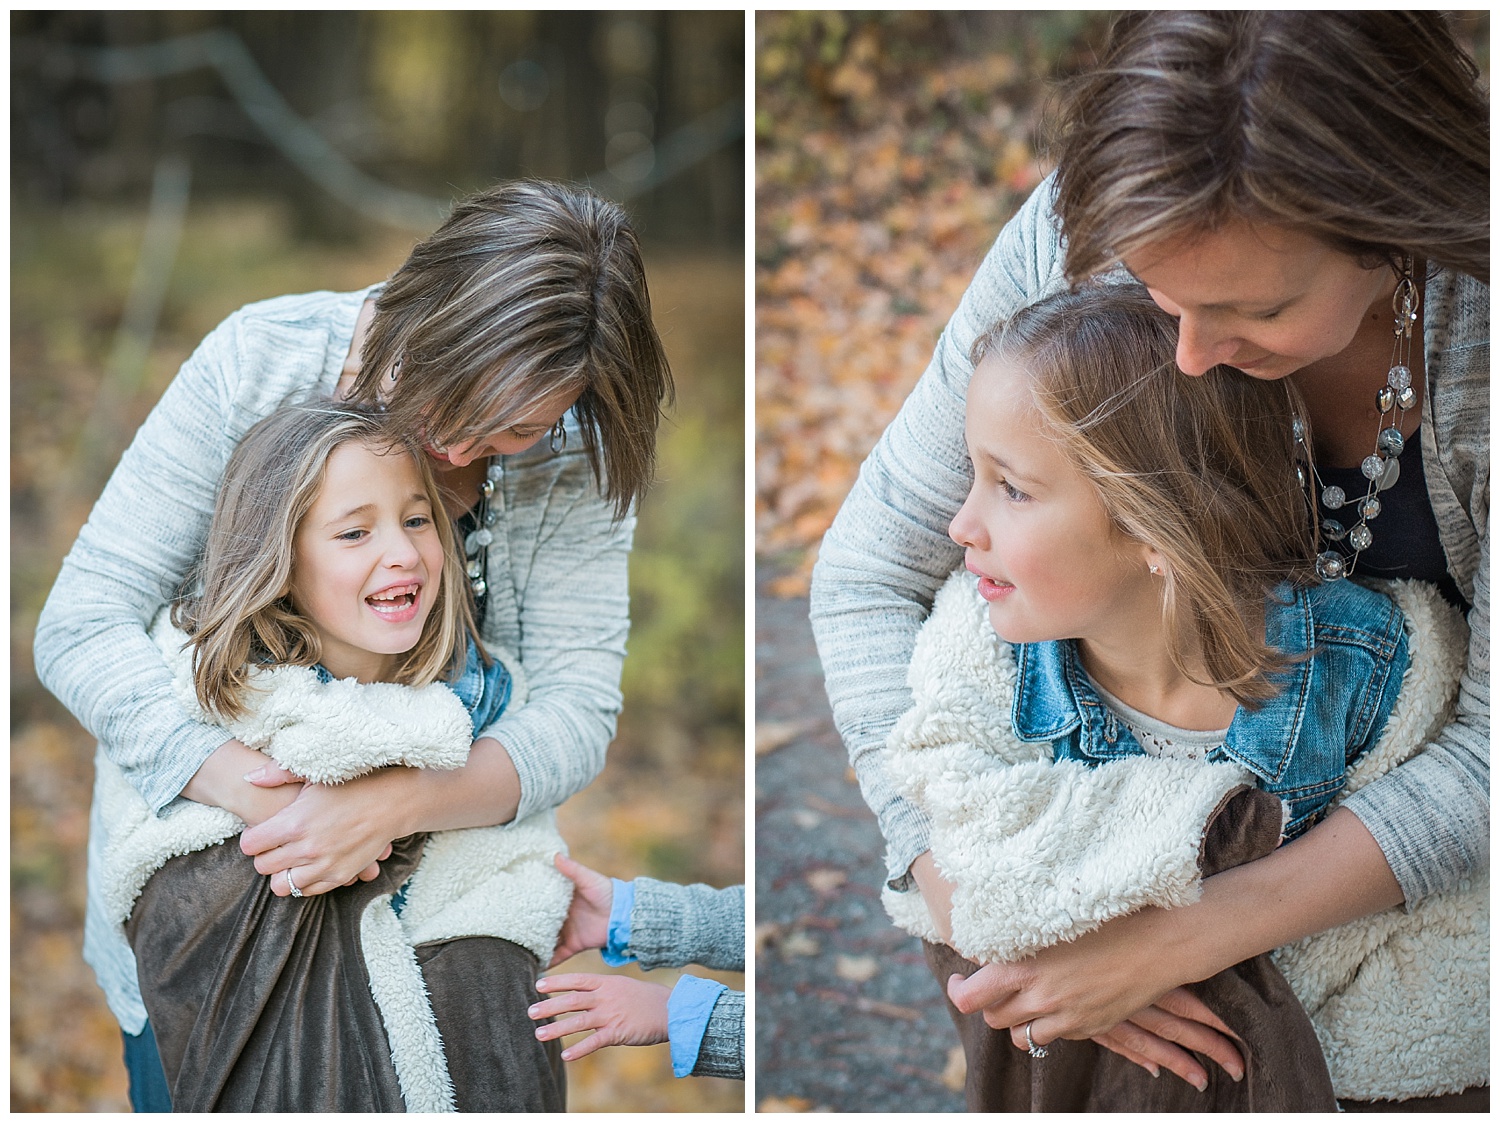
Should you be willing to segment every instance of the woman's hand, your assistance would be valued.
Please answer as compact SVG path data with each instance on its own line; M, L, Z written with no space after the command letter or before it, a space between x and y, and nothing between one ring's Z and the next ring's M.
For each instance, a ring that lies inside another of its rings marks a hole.
M389 856L391 840L412 833L402 817L400 795L409 769L384 769L337 786L306 783L290 806L241 835L241 850L254 858L257 871L270 877L272 892L281 897L291 892L285 872L292 869L296 887L306 897L361 880L370 880L378 874L378 862Z
M1198 1032L1174 1019L1205 1022L1176 998L1164 1001L1162 996L1258 954L1401 903L1401 890L1374 838L1354 814L1341 807L1307 833L1264 857L1204 879L1202 898L1193 905L1167 910L1149 908L1110 921L1073 942L1055 945L1020 963L987 965L968 978L951 977L948 989L955 1006L967 1014L983 1009L986 1023L997 1029L1031 1026L1037 1045L1058 1038L1093 1038L1138 1062L1150 1056L1159 1065L1167 1055L1161 1046L1120 1025L1129 1022L1161 1038ZM1153 1006L1173 1017L1166 1019L1147 1011ZM1210 1055L1219 1060L1218 1044Z
M562 853L558 853L554 860L557 869L574 883L575 888L569 910L559 935L556 949L548 967L554 967L584 950L604 948L608 941L608 926L613 904L614 887L610 878L578 863Z
M391 766L337 786L307 785L293 803L242 836L241 849L255 857L257 870L271 877L275 894L288 895L285 871L292 868L296 886L306 896L378 875L372 864L388 856L390 841L417 832L495 825L513 820L520 801L520 777L504 746L490 737L474 741L466 766L446 771ZM262 773L262 783L279 779L279 771Z
M576 1015L538 1027L535 1032L538 1039L545 1041L588 1030L594 1031L586 1038L565 1049L560 1056L566 1061L572 1061L604 1047L614 1045L649 1045L668 1041L668 1001L671 991L665 986L615 975L571 974L546 977L537 981L537 989L543 993L568 992L531 1006L527 1012L533 1021L570 1012Z
M1175 986L1155 992L1172 970L1152 971L1150 935L1153 909L1107 923L1075 942L1056 945L1023 962L985 965L966 979L955 974L949 981L947 993L963 1014L983 1010L984 1020L994 1029L1010 1029L1013 1045L1026 1050L1025 1030L1029 1024L1033 1043L1040 1045L1059 1039L1091 1039L1156 1074L1164 1067L1202 1091L1207 1085L1207 1073L1191 1052L1204 1053L1236 1081L1243 1077L1243 1060L1229 1028L1191 993ZM1116 956L1132 960L1124 967Z

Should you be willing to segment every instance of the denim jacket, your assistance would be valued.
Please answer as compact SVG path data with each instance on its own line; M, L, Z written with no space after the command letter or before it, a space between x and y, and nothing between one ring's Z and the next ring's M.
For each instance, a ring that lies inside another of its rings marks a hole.
M1294 590L1284 584L1266 604L1266 643L1301 660L1271 677L1282 691L1256 709L1238 707L1224 745L1207 759L1234 761L1251 771L1260 787L1279 796L1288 806L1287 839L1313 825L1343 786L1347 768L1374 746L1395 703L1409 659L1403 615L1389 597L1346 580ZM1075 760L1091 766L1145 753L1133 735L1100 701L1083 672L1074 640L1016 644L1017 678L1012 713L1013 730L1024 742L1052 741L1054 760Z

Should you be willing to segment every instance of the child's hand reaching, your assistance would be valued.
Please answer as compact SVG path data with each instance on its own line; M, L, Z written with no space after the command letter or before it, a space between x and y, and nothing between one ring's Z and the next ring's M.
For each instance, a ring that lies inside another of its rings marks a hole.
M559 935L556 949L548 967L554 967L584 950L606 947L608 940L608 925L613 902L613 884L610 878L584 866L559 852L554 858L557 869L575 883L575 890L569 910ZM610 1045L618 1042L603 1042Z
M535 984L542 993L567 992L530 1006L527 1014L535 1020L567 1013L576 1015L537 1027L536 1038L545 1041L592 1029L591 1035L563 1050L562 1059L570 1062L609 1045L654 1045L668 1040L668 999L671 991L665 986L616 975L569 974L542 978ZM574 863L569 863L585 873L593 873Z

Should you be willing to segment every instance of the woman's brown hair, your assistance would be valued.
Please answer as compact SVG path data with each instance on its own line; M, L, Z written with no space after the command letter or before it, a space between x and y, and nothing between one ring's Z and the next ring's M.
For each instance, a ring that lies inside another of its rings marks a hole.
M1214 229L1233 217L1272 222L1301 230L1372 266L1411 254L1489 282L1489 140L1487 99L1473 62L1457 43L1442 13L1431 11L1280 11L1138 11L1117 19L1098 67L1076 79L1067 92L1055 142L1058 158L1056 209L1067 240L1065 269L1075 282L1100 272L1149 243Z
M1163 557L1163 622L1172 661L1187 677L1231 692L1241 702L1253 704L1278 692L1266 675L1287 665L1288 659L1263 641L1264 605L1282 583L1306 583L1313 573L1314 541L1295 459L1292 421L1299 404L1291 380L1259 381L1221 365L1196 378L1182 374L1175 365L1176 323L1136 284L1095 283L1032 304L979 338L972 353L976 364L988 354L999 355L1027 375L1037 409L1065 455L1092 481L1110 518L1125 536L1154 547Z
M195 692L203 709L230 721L245 714L253 669L267 665L311 666L322 658L317 630L291 601L295 531L319 495L329 457L342 445L356 441L379 453L410 455L416 464L445 555L435 597L417 645L398 659L390 681L422 686L441 677L455 678L464 668L468 639L475 634L462 564L440 493L423 454L395 438L379 412L342 403L286 405L251 427L232 453L222 478L203 553L189 581L192 592L172 605L172 622L191 636Z
M439 229L417 245L379 294L350 398L371 405L383 400L396 430L441 446L492 436L494 427L552 397L574 393L585 453L602 491L621 518L648 487L655 473L655 441L662 405L673 396L669 365L654 325L639 245L623 209L585 189L544 181L517 181L462 199ZM394 389L381 381L394 374Z

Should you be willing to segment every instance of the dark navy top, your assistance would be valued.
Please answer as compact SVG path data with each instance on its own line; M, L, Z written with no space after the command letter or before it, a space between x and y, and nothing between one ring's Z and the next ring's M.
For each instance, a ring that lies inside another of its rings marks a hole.
M1366 525L1373 535L1372 545L1359 554L1353 576L1426 580L1436 586L1445 598L1466 614L1470 607L1448 571L1447 562L1426 488L1419 428L1407 441L1399 459L1400 475L1393 488L1377 493L1383 511ZM1330 468L1319 465L1318 474L1323 484L1340 486L1351 500L1335 512L1318 504L1318 519L1334 518L1348 529L1358 521L1358 502L1367 492L1369 482L1358 468ZM1347 541L1329 547L1347 555Z

